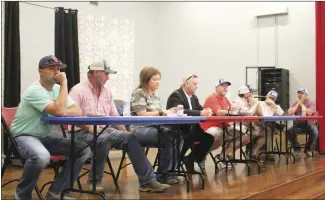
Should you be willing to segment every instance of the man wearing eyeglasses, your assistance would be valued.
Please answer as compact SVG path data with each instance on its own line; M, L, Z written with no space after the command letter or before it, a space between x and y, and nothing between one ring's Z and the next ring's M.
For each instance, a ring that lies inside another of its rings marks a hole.
M198 87L198 77L193 74L187 74L182 80L181 87L173 92L168 98L167 103L166 109L170 109L181 105L184 107L184 114L191 116L208 116L212 114L212 110L209 108L204 109L199 102L198 98L195 94ZM184 156L187 150L192 146L194 141L196 140L200 142L199 144L194 146L193 153L191 150L191 154L182 160L186 166L187 170L191 171L194 170L194 161L199 163L200 167L203 171L205 170L204 161L206 155L213 144L214 138L210 135L206 133L200 128L199 124L187 125L185 124L180 126L181 129L185 137L184 145L182 151L182 156Z

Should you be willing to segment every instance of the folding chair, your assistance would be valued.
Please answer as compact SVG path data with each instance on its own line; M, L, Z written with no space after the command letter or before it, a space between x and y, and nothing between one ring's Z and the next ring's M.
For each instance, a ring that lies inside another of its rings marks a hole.
M300 133L296 133L297 136L301 135L305 135L305 143L300 144L300 148L306 150L307 146L306 145L308 141L310 132L305 131L305 132ZM312 153L312 157L314 156L314 152L316 148L317 143L311 147ZM293 148L289 142L288 143L288 150L291 154ZM317 121L316 124L317 129L319 130L319 121ZM312 115L314 116L318 116L318 111L317 111ZM297 126L297 123L295 122L294 121L293 126ZM307 126L307 122L306 120L306 124L300 126ZM316 142L318 141L317 139Z
M122 150L122 155L119 166L116 176L116 180L118 180L119 177L122 169L126 168L127 166L133 164L131 163L126 163L124 166L123 163L124 162L126 155L127 151L124 149L116 149L118 150ZM143 148L145 148L145 154L147 157L150 148L159 148L155 145L142 145ZM154 161L153 169L155 169L156 166L158 166L159 150ZM117 108L117 109L120 116L123 116L123 109L124 108L121 107ZM125 125L126 128L129 132L129 126L127 125ZM117 102L119 101L115 100L115 104L117 104Z
M114 184L116 188L119 188L116 176L113 169L109 156L108 154L107 156L107 163L109 167L110 171L111 172L104 171L105 174L108 174L112 176ZM82 186L80 180L81 178L89 173L90 173L90 169L88 168L83 167L82 169L86 171L80 175L79 176L77 180L78 187L81 191L82 190ZM61 130L64 137L68 137L66 135L66 131L68 128L68 126L66 125L61 125Z
M2 167L1 172L2 173L1 178L3 178L7 165L9 164L11 160L15 158L19 158L23 166L25 164L25 160L21 157L20 153L19 153L17 144L14 139L10 131L10 127L17 110L17 107L9 108L2 107L2 111L1 122L4 131L3 132L8 136L10 143L8 154L7 154ZM66 160L66 157L63 155L51 155L50 160L50 165L53 169L56 177L58 173L59 168L58 163L60 161ZM51 181L44 184L40 190L36 184L35 189L35 190L39 198L43 200L42 192L46 185L47 185L53 182ZM0 186L3 187L7 185L12 182L18 182L21 180L19 179L13 179L9 181L8 181Z
M122 151L122 155L119 166L116 177L117 181L119 177L122 169L126 168L127 166L133 164L130 162L131 163L126 163L124 166L123 163L125 159L127 151L124 148ZM141 146L145 148L145 154L147 157L150 148L159 148L155 145L143 145ZM154 163L153 167L154 171L156 166L157 167L159 163L158 157L159 159L159 154L157 153ZM120 150L119 148L118 150Z

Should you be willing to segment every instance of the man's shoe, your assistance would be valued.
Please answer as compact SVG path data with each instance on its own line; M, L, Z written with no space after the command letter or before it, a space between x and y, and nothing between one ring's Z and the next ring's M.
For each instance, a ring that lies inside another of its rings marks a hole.
M307 150L306 153L307 157L312 157L313 155L312 151L311 150Z
M193 172L194 170L194 161L187 156L185 156L183 160L183 164L185 165L187 171L189 172Z
M96 184L96 192L104 192L104 187L98 184L97 186ZM93 191L93 184L88 184L89 186L89 190Z
M224 162L218 162L218 165L217 166L219 170L225 169L226 167L226 163ZM221 154L218 154L216 157L216 159L219 160L217 161L222 160ZM232 167L231 163L228 163L227 168L229 169L233 168ZM226 160L229 160L228 156L225 157L227 157Z
M180 184L181 182L181 180L179 178L175 177L171 178L168 178L165 182L165 184L171 185Z
M16 191L14 195L14 200L20 200L19 196L18 195Z
M45 198L47 199L45 200L60 200L61 196L61 194L56 194L48 191ZM66 194L63 199L66 200L76 200L70 196L71 195Z
M201 172L204 173L205 173L206 169L205 171L205 165L206 159L202 159L204 160L201 162L199 162L197 163L199 167Z
M299 157L299 153L301 152L298 151L293 151L293 156L295 157Z
M142 192L163 192L167 190L170 186L166 184L162 184L156 181L153 181L147 184L143 184L145 185L140 186L139 191Z

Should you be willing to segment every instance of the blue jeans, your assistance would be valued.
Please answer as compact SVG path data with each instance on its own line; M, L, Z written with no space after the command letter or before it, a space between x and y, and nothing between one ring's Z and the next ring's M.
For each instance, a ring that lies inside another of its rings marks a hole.
M104 174L104 168L108 154L110 148L122 149L126 150L129 158L133 165L134 170L138 177L140 185L143 185L155 181L154 172L151 164L142 150L137 139L134 134L125 131L121 131L114 128L109 127L98 137L97 142L96 179L97 184L102 182L103 172ZM93 135L86 131L80 131L75 134L76 139L91 145L93 139ZM92 173L88 173L88 183L92 183L93 180Z
M299 126L295 125L293 127L289 128L287 132L288 140L291 144L295 152L300 150L300 145L298 141L297 140L297 136L296 134L302 133L306 132L305 133L309 134L309 137L307 142L306 147L307 150L311 150L311 148L313 148L316 143L318 136L318 129L316 125L314 124L299 124Z
M69 156L71 152L70 153L70 148L71 140L66 138L53 136L40 137L28 136L19 136L14 139L17 144L19 153L26 161L24 167L23 171L22 176L18 185L16 191L20 199L32 199L32 192L42 171L50 162L50 155L64 155ZM49 191L53 193L60 194L65 188L69 187L70 183L70 172L71 162L70 157L65 163L62 169L58 175L49 189ZM74 175L73 173L74 180L76 180L84 164L89 156L91 152L89 147L84 143L76 141L75 144L75 154Z
M161 126L160 130L157 128L153 126L148 126L146 127L140 127L135 130L134 133L138 139L141 145L159 145L161 149L161 151L159 157L159 161L158 172L160 173L164 173L172 169L172 161L174 158L175 168L177 165L177 157L175 156L177 152L176 147L176 140L174 146L172 142L173 140L173 131L167 127ZM164 175L160 174L157 174L156 178L158 179L162 179ZM180 146L180 153L183 145L183 141L182 141ZM175 149L175 154L173 159L173 145ZM167 178L172 178L172 176L171 176Z

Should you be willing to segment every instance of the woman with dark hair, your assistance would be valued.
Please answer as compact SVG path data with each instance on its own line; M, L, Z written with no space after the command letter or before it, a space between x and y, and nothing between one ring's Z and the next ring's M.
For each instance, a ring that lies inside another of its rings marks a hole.
M159 70L153 67L145 67L141 70L139 80L140 84L133 92L131 98L131 115L136 116L167 116L167 110L161 108L160 101L160 97L155 93L159 87L161 76L161 74ZM141 144L142 145L159 145L161 149L159 159L160 157L158 169L159 173L164 173L172 169L172 157L173 146L176 147L172 143L172 135L173 133L171 129L165 126L161 125L155 125L143 126L133 125L129 128L134 131L136 136ZM165 176L161 174L157 174L156 177L158 181L163 182L169 184L176 184L180 183L180 180L174 176ZM176 157L175 159L175 165L176 167Z

